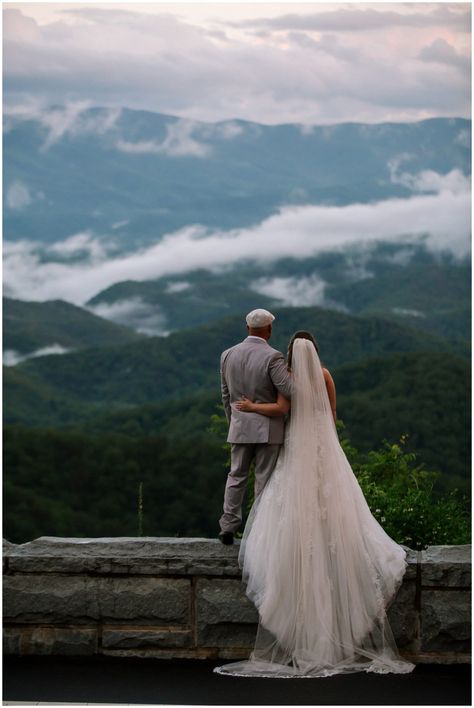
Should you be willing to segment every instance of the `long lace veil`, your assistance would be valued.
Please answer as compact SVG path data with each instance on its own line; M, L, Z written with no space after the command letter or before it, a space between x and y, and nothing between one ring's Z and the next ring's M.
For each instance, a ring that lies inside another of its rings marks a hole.
M219 673L248 676L313 677L353 671L395 672L404 673L412 670L414 665L400 658L386 615L386 609L399 587L406 569L405 550L390 538L372 515L353 472L340 445L333 419L321 364L313 344L307 339L295 339L293 348L291 412L284 443L272 477L252 507L241 544L239 558L247 593L259 611L259 623L254 649L249 660L231 663L215 669Z

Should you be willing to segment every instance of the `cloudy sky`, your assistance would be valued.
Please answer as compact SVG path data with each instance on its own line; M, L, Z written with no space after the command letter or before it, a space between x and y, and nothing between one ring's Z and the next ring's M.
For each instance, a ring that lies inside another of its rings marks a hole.
M43 105L54 102L87 101L99 105L147 109L205 121L239 118L270 124L287 122L316 123L402 121L417 120L434 116L470 116L470 3L194 3L3 3L4 61L4 102L10 106L32 103Z

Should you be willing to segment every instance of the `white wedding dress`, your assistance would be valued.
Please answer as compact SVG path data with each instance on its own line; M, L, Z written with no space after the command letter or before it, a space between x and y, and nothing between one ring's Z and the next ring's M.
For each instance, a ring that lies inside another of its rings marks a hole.
M313 344L307 339L295 339L293 350L292 372L294 385L290 417L283 446L272 476L252 507L242 539L239 558L248 597L253 601L259 613L259 623L254 650L249 659L216 667L215 672L228 675L274 677L321 677L357 671L408 673L415 665L400 658L385 610L398 590L406 569L406 551L390 538L372 515L354 474L340 445L333 420L321 365Z

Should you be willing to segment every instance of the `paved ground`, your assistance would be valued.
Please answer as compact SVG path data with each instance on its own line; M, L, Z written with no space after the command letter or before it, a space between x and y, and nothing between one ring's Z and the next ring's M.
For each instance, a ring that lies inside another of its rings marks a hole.
M84 703L182 705L471 705L471 667L467 665L442 666L430 665L418 665L412 673L404 675L376 675L363 673L314 679L281 679L241 678L217 675L211 671L219 662L188 660L129 659L101 657L74 658L60 657L4 657L3 692L4 703Z

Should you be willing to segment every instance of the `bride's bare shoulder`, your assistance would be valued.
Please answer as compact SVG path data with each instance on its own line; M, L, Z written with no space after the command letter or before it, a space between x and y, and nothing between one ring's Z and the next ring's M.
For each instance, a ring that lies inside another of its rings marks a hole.
M335 386L334 381L329 370L323 367L322 367L325 383L328 388L334 388L335 390Z

